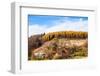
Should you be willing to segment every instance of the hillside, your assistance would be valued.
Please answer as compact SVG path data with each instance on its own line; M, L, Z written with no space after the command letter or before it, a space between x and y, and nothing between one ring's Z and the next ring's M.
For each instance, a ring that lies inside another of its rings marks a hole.
M61 59L76 58L80 58L88 56L87 55L87 40L86 39L76 40L62 39L54 39L45 43L40 47L34 50L33 49L32 56L32 60L38 60L53 59Z
M42 34L36 35L31 36L28 40L28 52L29 60L46 60L50 59L48 60L53 59L69 59L80 58L87 57L88 53L88 42L87 38L88 36L87 32L78 32L74 31L76 32L72 31L62 31L58 32L53 32L45 34L46 33Z

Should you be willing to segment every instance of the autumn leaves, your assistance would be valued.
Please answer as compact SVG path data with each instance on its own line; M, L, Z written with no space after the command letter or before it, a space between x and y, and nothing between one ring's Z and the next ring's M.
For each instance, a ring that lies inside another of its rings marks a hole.
M86 39L88 37L88 33L87 32L83 32L79 31L80 32L74 31L63 31L59 32L53 32L46 34L43 35L42 39L48 41L53 39L54 38L65 38L74 39L72 38L77 39Z

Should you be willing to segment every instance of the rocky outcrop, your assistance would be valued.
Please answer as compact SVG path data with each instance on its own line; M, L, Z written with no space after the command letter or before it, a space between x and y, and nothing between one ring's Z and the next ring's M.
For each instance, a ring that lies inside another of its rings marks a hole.
M42 46L32 51L32 54L31 59L34 60L39 60L54 59L65 59L70 57L74 50L75 52L76 48L83 46L84 48L83 44L84 46L86 44L86 40L85 39L83 40L68 40L64 38L65 39L55 39L57 38L54 39L50 41L45 42Z

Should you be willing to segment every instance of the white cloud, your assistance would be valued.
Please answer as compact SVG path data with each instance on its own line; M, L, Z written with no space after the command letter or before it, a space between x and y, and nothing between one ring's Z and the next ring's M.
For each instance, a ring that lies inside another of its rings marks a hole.
M29 28L29 37L32 35L36 34L40 34L45 32L46 27L42 26L41 28L40 25L30 25Z
M45 24L45 26L41 25L36 25L38 24L34 25L29 26L29 36L36 34L40 34L45 32L45 33L59 31L71 31L69 30L74 31L87 31L88 29L87 23L89 22L85 21L82 21L82 19L78 20L80 21L71 22L73 21L65 21L61 22L61 21L55 23L57 24L55 24L48 28L48 26L47 28Z

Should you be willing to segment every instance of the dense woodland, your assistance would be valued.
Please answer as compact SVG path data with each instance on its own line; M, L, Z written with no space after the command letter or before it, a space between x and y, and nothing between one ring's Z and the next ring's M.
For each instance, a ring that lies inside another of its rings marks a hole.
M51 32L46 34L46 33L35 35L32 36L28 38L28 54L29 58L28 59L30 60L32 56L32 59L34 59L33 55L36 51L37 52L36 50L35 52L33 51L37 49L39 51L38 47L39 48L42 47L43 52L45 47L47 48L48 46L49 48L53 46L57 46L56 47L56 52L48 56L51 56L52 56L52 57L51 58L51 59L55 57L57 55L58 48L57 47L58 46L62 48L63 49L66 49L66 46L67 48L67 51L65 51L65 55L66 57L65 58L68 56L66 52L68 52L68 50L73 51L69 49L74 49L74 51L76 47L77 48L79 49L80 48L82 51L82 55L83 53L86 57L87 53L86 50L87 52L87 44L88 46L87 42L88 34L87 32L77 31L61 31L59 32ZM64 44L63 48L62 45L57 45L61 43L63 44L63 43L67 42L66 43L71 42L67 40L73 40L74 38L74 42L76 40L82 39L80 40L85 40L86 41L85 46L82 46L82 48L78 46L79 47L74 46L74 47L70 47L70 48L65 45L66 44ZM65 57L64 56L63 54L63 57L61 57L61 54L60 57L61 58ZM55 43L55 45L53 44L51 43ZM70 55L70 56L71 57L73 54ZM53 56L52 55L54 54L55 56ZM59 50L60 52L61 50L62 49ZM56 43L59 42L58 44ZM84 51L85 48L85 53ZM47 58L49 59L50 57ZM41 59L40 57L39 59ZM62 39L62 42L61 41Z
M83 32L79 31L81 32L69 31L62 31L60 32L53 32L46 34L44 33L42 37L42 39L48 41L53 39L54 38L69 38L69 39L73 38L76 39L74 38L79 39L84 39L88 37L88 36L87 32Z

